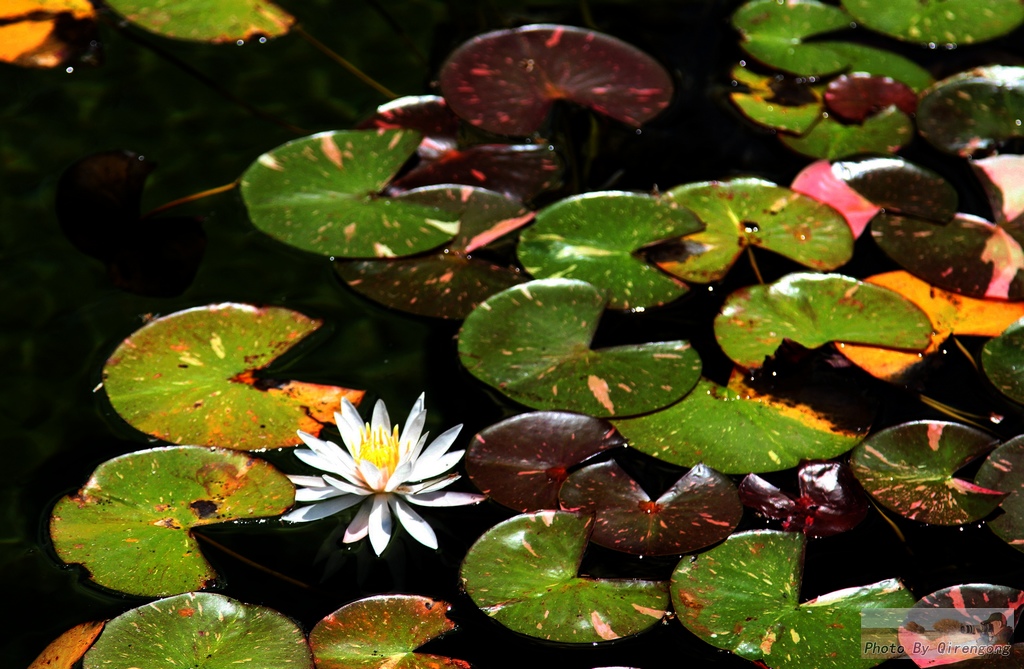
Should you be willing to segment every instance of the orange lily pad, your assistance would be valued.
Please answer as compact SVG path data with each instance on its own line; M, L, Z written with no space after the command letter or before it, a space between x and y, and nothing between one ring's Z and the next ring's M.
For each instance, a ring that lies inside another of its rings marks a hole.
M47 646L29 667L29 669L71 669L75 664L85 653L103 630L106 621L90 621L75 626L65 632Z
M0 61L28 67L50 68L59 66L72 60L86 49L95 32L95 11L89 0L4 0L0 9Z

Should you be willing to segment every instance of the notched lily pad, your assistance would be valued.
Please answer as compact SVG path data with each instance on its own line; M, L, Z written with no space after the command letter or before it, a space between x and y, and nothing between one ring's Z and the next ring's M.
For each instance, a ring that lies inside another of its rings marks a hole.
M730 99L745 116L755 123L781 131L799 134L806 132L820 119L822 111L822 99L819 86L812 86L805 79L780 75L760 75L742 66L736 66L732 73L735 83L740 85L740 90L730 93Z
M832 162L825 160L818 160L801 170L790 185L793 190L830 206L840 212L847 222L854 237L859 238L871 220L881 209L850 186L834 172Z
M509 135L528 135L541 128L554 101L564 99L589 108L629 125L640 126L661 112L671 100L673 89L671 76L658 62L637 48L610 36L578 27L555 25L528 25L516 29L500 30L479 35L455 50L441 68L440 83L442 94L453 111L472 125L491 132Z
M557 511L543 511L514 517L491 528L469 549L461 567L461 579L466 592L485 613L510 629L532 637L564 643L597 643L634 635L655 625L667 612L669 597L666 582L619 579L592 579L577 575L593 522L589 516Z
M99 639L85 656L84 669L125 669L174 666L228 669L244 666L250 669L313 669L313 660L302 630L289 618L267 607L249 604L218 594L191 592L149 603L128 611L110 621Z
M902 40L927 44L971 44L992 39L1011 32L1024 21L1024 8L1018 0L951 0L923 3L918 0L843 0L842 5L858 23L871 29Z
M344 397L357 404L365 392L334 386L259 378L255 375L320 327L322 322L289 309L226 303L183 310L151 321L122 342L103 366L103 386L115 411L134 428L170 442L249 450L298 445L296 429L318 435L324 423L330 422Z
M477 488L494 500L519 512L530 512L545 509L559 509L558 492L572 467L601 452L623 446L625 441L608 421L576 413L553 411L540 411L514 416L486 428L475 436L467 450L465 458L466 473Z
M1008 441L992 451L982 464L975 478L976 485L986 488L1005 491L1009 494L999 505L1003 513L988 521L987 525L996 535L1018 550L1024 552L1024 434Z
M488 299L467 317L458 337L459 359L471 374L514 400L537 409L569 410L601 417L633 415L658 409L679 399L695 385L700 373L700 358L686 341L669 341L595 349L589 347L605 305L604 294L587 282L565 279L543 279L512 287Z
M735 486L729 478L699 463L658 498L653 499L613 460L585 467L571 474L562 486L559 496L564 509L594 514L595 522L591 542L627 553L643 555L667 555L693 552L725 539L739 523L744 511Z
M415 595L378 595L349 603L318 622L308 636L318 669L431 669L454 668L469 669L469 662L431 654L414 653L415 649L454 629L455 625L446 615L450 607L446 602Z
M886 507L909 519L931 524L956 525L980 520L996 509L1006 493L953 477L955 472L993 448L997 442L986 433L960 424L937 421L917 421L891 427L872 435L858 446L851 455L851 469L866 491Z
M50 533L57 555L66 563L82 563L96 583L111 589L140 596L161 596L205 588L217 575L203 556L191 531L193 527L236 520L280 515L294 503L294 488L287 478L266 462L241 453L188 446L148 449L104 461L78 493L60 500L51 514Z
M845 122L860 123L890 106L894 106L906 114L911 115L915 113L917 105L917 95L910 87L889 77L874 76L863 73L843 74L829 82L824 95L824 100L829 111L837 115Z
M246 40L260 36L276 37L287 33L296 20L293 16L269 0L177 0L173 2L154 2L150 0L109 0L106 4L131 22L154 33L167 37L201 42L222 43Z
M805 133L801 135L780 134L780 141L789 148L804 155L832 160L866 153L891 154L908 144L914 137L914 125L909 115L893 105L885 108L858 124L845 124L830 116L825 115Z

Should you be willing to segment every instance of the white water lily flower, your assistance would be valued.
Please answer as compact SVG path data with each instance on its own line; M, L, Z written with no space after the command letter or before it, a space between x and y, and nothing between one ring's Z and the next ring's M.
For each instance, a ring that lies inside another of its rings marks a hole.
M424 449L428 434L421 433L425 422L424 395L420 394L409 415L402 433L397 425L392 428L385 404L378 399L370 423L364 423L353 405L346 399L342 399L342 411L334 416L346 449L301 431L297 434L309 448L296 450L295 455L306 464L329 473L321 476L287 476L297 486L295 502L314 502L307 506L300 506L283 516L283 521L303 522L321 519L362 503L361 507L346 529L343 541L349 544L368 536L374 552L380 556L393 535L392 514L414 539L431 548L437 549L437 538L430 526L411 506L457 506L477 503L485 499L484 495L441 490L460 478L459 474L445 473L458 463L465 451L447 452L460 432L462 424L447 430Z

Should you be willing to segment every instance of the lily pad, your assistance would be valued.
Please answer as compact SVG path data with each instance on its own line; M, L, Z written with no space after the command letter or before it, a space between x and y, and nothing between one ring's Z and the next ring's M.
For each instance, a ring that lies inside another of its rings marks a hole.
M825 669L866 669L880 663L881 659L863 659L861 644L861 615L867 609L909 607L915 599L898 580L890 579L869 585L840 590L800 604L800 595L806 539L803 534L768 531L753 531L733 535L720 545L692 559L685 559L676 567L671 584L672 601L681 624L706 642L773 669L803 669L810 666Z
M606 301L601 292L587 282L565 279L543 279L512 287L488 299L467 317L458 337L459 359L471 374L514 400L536 409L569 410L601 417L634 415L658 409L678 400L694 386L700 375L700 358L686 341L669 341L591 349L590 345Z
M850 228L854 238L859 238L872 218L882 209L847 184L845 180L836 175L831 162L826 160L818 160L801 170L794 179L790 187L794 190L832 207L842 214Z
M821 117L823 106L819 87L809 85L802 79L795 81L793 77L759 75L742 66L733 69L732 75L735 82L742 85L741 91L730 93L730 99L744 115L757 124L785 132L801 134L809 130Z
M1016 232L1024 232L1024 181L1024 155L998 155L987 158L971 161L971 166L985 190L993 210L994 220L999 224Z
M674 91L671 76L658 62L640 50L611 36L577 27L556 25L528 25L519 28L489 32L475 37L455 50L441 68L439 88L453 111L471 124L489 132L510 135L528 135L541 129L555 100L565 99L632 126L640 126L667 107Z
M917 122L920 134L939 149L966 157L990 153L1010 139L1024 137L1024 128L1018 123L1024 103L1024 67L1010 66L988 66L959 73L938 82L923 93L919 104ZM1024 11L1018 3L1018 11Z
M840 352L857 365L874 376L892 382L904 380L918 365L923 365L928 357L934 354L951 335L995 337L1013 323L1024 316L1024 302L1008 302L997 300L982 300L954 294L935 287L902 270L868 277L865 282L893 290L912 302L927 314L932 326L931 340L925 351L914 353L885 348L842 343L837 345Z
M394 259L354 260L335 260L335 270L350 287L369 298L393 308L420 315L450 319L463 319L481 302L492 295L528 279L510 263L499 264L477 250L529 223L534 215L519 202L492 191L469 187L438 186L420 189L409 196L409 200L454 210L462 221L458 236L440 250L428 255Z
M1024 6L1017 0L947 0L943 2L922 3L918 0L843 0L842 5L860 25L902 40L927 44L942 44L963 45L986 41L1006 34L1012 31L1024 21Z
M804 134L799 136L780 134L780 141L789 148L802 154L816 158L837 159L864 153L886 154L895 152L913 140L915 128L911 117L893 105L868 118L861 124L843 124L831 116L823 115L820 121Z
M1007 491L1009 495L999 504L1003 513L987 522L988 527L1004 541L1018 550L1024 552L1024 472L1024 434L1008 441L994 450L982 464L975 478L976 485L991 489Z
M725 539L739 523L744 511L735 486L729 478L701 464L694 467L654 501L614 460L588 466L571 474L561 488L559 496L564 509L594 514L595 524L591 539L593 543L624 552L642 555L669 555L693 552Z
M163 36L186 40L216 43L233 42L260 37L276 37L287 33L295 21L294 17L270 0L178 0L169 3L150 0L109 0L108 5L131 22L145 29Z
M355 601L342 607L316 624L308 637L318 669L441 669L447 667L469 669L470 663L437 655L414 653L415 649L455 628L455 624L446 615L450 607L447 603L420 596L408 595L379 595Z
M290 619L274 610L261 606L242 603L232 598L210 593L187 593L153 602L128 611L110 621L100 638L85 656L84 669L131 669L139 667L202 667L206 669L230 669L241 665L251 669L313 669L313 661L302 630Z
M861 195L890 214L900 214L942 223L950 221L957 211L958 196L955 188L941 176L933 171L897 157L869 157L854 160L838 161L832 165L832 173Z
M226 303L189 309L152 320L121 343L104 365L103 384L114 410L133 427L170 442L249 450L298 445L296 429L317 435L338 408L343 397L358 404L364 391L294 381L284 382L255 377L257 373L322 326L322 322L285 308Z
M424 205L405 194L394 197L383 197L379 194L417 148L422 136L407 130L354 130L321 133L286 143L260 156L240 178L241 194L253 224L263 232L286 244L318 254L339 257L393 257L411 255L432 249L450 240L460 230L457 216L450 210Z
M89 50L89 42L96 39L95 10L90 0L7 0L0 9L0 62L27 67L50 68L60 66L70 62Z
M621 192L593 192L560 200L537 213L535 224L522 233L517 254L526 271L537 278L566 278L587 281L607 293L609 307L622 309L663 305L685 294L688 289L682 282L660 271L639 253L642 248L699 231L703 226L693 213L671 201L640 194Z
M988 434L960 424L936 421L917 421L891 427L872 435L858 446L851 455L851 469L864 488L884 506L909 519L931 524L954 525L977 521L994 511L1007 494L953 477L954 473L968 463L991 450L996 442Z
M266 462L241 453L186 446L142 450L109 460L98 466L87 484L77 494L59 500L50 518L50 533L56 553L64 562L84 564L94 582L111 589L140 596L161 596L205 588L217 575L201 553L191 531L193 527L236 520L280 515L294 503L294 488L287 478Z
M667 583L641 580L584 578L577 575L593 522L590 517L566 512L543 511L514 517L491 528L468 551L461 567L461 579L466 592L485 613L513 631L533 637L564 643L600 643L636 634L657 624L666 614L669 601Z
M829 82L824 95L824 100L829 111L839 116L841 120L852 123L859 123L893 105L905 114L912 115L917 111L917 95L910 87L889 77L874 76L863 73L843 74Z
M403 96L378 107L374 116L357 126L361 129L374 128L385 130L407 129L420 133L434 150L443 150L455 147L460 125L458 117L450 111L443 97L430 95ZM429 147L420 146L421 154Z
M724 182L714 181L688 184L674 188L664 195L664 199L693 211L707 225L704 231L689 235L682 240L686 253L684 258L675 259L660 255L657 263L660 268L686 281L705 283L719 280L725 276L745 247L752 246L772 251L813 269L826 270L835 269L849 260L853 252L853 237L844 219L835 209L791 190L760 179L742 178Z
M845 276L803 273L788 275L769 285L741 289L728 297L714 323L716 338L726 355L745 368L760 367L766 357L772 355L785 338L810 348L816 348L832 341L843 341L922 351L930 342L931 324L926 314L918 307L895 292Z
M521 513L545 509L559 509L558 491L567 477L570 468L601 452L623 446L625 442L608 421L580 414L554 411L542 411L517 415L485 428L472 439L465 456L466 473L477 488L494 500Z
M48 645L27 669L72 669L100 634L104 627L106 621L93 621L79 624L66 631Z
M718 471L728 474L777 471L796 466L801 460L831 458L850 450L863 438L869 424L851 425L846 421L803 403L759 393L741 383L741 375L735 375L728 388L703 379L682 401L663 410L642 417L613 421L616 427L634 448L657 458L680 466L691 467L701 462Z
M1003 394L1019 403L1024 403L1024 320L1018 320L1009 326L997 337L985 344L982 353L982 366L987 377Z

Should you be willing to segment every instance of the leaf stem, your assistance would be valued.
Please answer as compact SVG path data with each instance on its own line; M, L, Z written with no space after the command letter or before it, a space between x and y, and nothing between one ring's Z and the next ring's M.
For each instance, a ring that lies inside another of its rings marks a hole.
M752 268L759 283L764 286L765 282L757 264L752 248L748 245L746 248L747 254Z
M304 39L317 49L340 65L359 80L390 100L394 99L399 96L366 74L352 63L325 45L303 29L301 25L296 24L291 30Z
M974 368L977 371L981 371L977 362L972 355L958 338L954 336L949 337Z
M382 19L402 41L409 49L411 54L418 63L425 67L429 66L427 58L386 7L376 0L364 0Z
M144 220L164 211L190 202L229 191L237 187L238 181L236 181L220 186L195 193L170 201L151 210L140 216L140 220Z
M971 419L986 420L987 417L957 409L918 392L918 399L927 406L933 409L956 419L970 424L984 430L988 429L985 425Z
M905 548L912 554L914 553L910 548L905 536L894 521L884 512L879 504L872 498L868 496L869 501L883 519L891 528Z
M290 584L306 590L313 590L312 586L262 565L253 561L210 538L197 532L193 534L197 539L210 545L251 567L282 580Z

